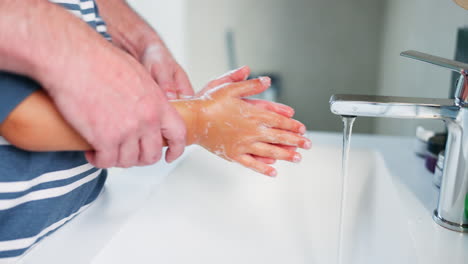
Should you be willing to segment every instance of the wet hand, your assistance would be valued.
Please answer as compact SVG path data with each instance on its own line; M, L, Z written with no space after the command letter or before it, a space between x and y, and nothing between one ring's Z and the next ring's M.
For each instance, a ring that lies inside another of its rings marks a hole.
M270 80L267 76L259 79L229 83L210 89L198 99L193 99L197 102L198 108L196 142L211 152L230 161L234 161L269 176L276 176L277 172L270 164L275 160L284 160L298 163L301 159L301 155L294 150L298 147L307 149L311 147L311 142L306 138L302 136L306 130L304 124L271 110L275 104L267 104L263 101L258 105L244 98L264 91L270 86Z
M244 66L239 68L232 71L226 73L210 81L201 91L197 92L196 96L200 96L221 85L224 85L230 83L241 82L247 80L251 72L250 67ZM244 101L262 108L266 110L272 111L279 114L290 118L294 116L294 109L286 105L258 99L253 99L243 98ZM273 164L277 161L275 159L256 156L257 155L252 155L255 159L261 162L268 164ZM295 151L296 148L278 144L277 146L286 149L284 150Z

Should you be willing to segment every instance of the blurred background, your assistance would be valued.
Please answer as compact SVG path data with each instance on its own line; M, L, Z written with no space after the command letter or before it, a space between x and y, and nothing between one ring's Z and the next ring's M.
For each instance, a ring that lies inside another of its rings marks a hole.
M337 93L369 94L439 98L449 98L454 80L448 70L400 57L400 51L412 49L444 57L468 62L468 30L463 30L468 24L468 12L449 0L226 0L177 0L165 1L161 0L149 1L134 0L129 1L160 33L180 63L185 67L197 91L211 79L237 66L250 65L254 75L274 75L274 90L265 96L296 108L296 118L306 124L309 130L320 131L342 131L341 119L330 113L328 101L331 95ZM443 122L384 119L358 118L354 131L361 133L373 133L389 135L414 135L416 126L420 124L435 130L443 130Z

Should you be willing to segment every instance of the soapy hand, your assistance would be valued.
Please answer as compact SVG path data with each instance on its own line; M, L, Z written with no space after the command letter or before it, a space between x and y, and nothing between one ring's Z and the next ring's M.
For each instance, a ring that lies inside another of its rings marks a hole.
M262 77L258 79L225 84L207 90L205 94L191 102L198 107L198 115L196 119L196 137L195 142L210 151L227 160L234 161L269 176L276 176L276 170L265 162L254 158L259 157L271 160L282 160L297 162L301 161L301 155L295 151L296 146L307 149L311 148L311 141L300 135L305 133L305 126L301 123L286 116L270 110L271 105L265 104L265 100L259 105L243 98L265 91L270 85L271 80L267 77Z
M211 81L200 91L195 96L201 96L206 93L212 89L224 84L231 83L239 82L247 80L251 72L250 67L244 66L229 72ZM243 98L244 101L262 108L266 110L275 112L286 117L290 118L294 116L294 109L286 105L272 102L264 100ZM273 164L277 161L275 159L256 156L257 155L252 155L255 159L261 162L268 164ZM277 144L277 146L289 151L296 151L296 147Z

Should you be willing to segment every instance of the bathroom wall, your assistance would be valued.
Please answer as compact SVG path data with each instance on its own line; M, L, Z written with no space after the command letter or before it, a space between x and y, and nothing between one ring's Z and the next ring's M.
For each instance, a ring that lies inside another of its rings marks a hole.
M387 0L383 19L382 50L380 63L379 84L378 94L389 95L442 98L448 98L451 84L451 73L447 70L424 63L415 61L400 57L399 53L405 50L412 49L448 58L454 58L456 33L458 27L468 25L468 12L455 4L450 0ZM381 134L404 135L414 135L416 126L422 123L425 127L443 130L443 123L439 121L432 121L424 122L409 120L379 119L376 124L376 132Z
M186 38L186 0L173 0L169 1L161 0L149 0L145 1L139 0L128 0L129 4L153 26L160 34L180 64L187 66L187 53L185 48Z
M255 72L269 72L281 74L283 89L279 97L280 102L293 106L297 112L296 118L306 123L309 129L342 131L341 120L329 112L329 97L334 93L354 93L375 94L377 90L377 83L381 25L383 12L384 0L257 0L253 1L243 0L198 0L187 2L187 45L189 65L188 70L194 84L199 88L210 79L228 70L225 48L225 30L229 27L235 31L239 65L250 65ZM358 132L374 132L374 119L361 119L355 127Z
M461 26L468 25L468 12L459 7L449 0L255 0L201 0L193 1L181 0L165 1L161 0L147 1L130 0L131 5L146 18L161 34L177 58L187 69L196 89L200 89L208 80L228 70L225 45L225 32L228 27L235 31L238 60L240 65L250 65L255 72L267 72L278 73L282 78L283 89L278 100L297 108L297 119L305 122L311 130L341 131L342 127L339 119L329 113L328 100L332 93L352 93L428 97L447 97L451 83L450 73L446 70L400 57L399 53L404 50L413 49L453 59L455 44L456 29ZM354 130L360 132L399 135L413 135L418 124L439 130L443 129L443 123L435 121L424 122L409 120L373 119L359 118Z

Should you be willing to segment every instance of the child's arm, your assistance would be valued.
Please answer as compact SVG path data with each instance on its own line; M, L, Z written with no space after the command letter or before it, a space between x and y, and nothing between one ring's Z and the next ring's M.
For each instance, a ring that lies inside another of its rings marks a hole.
M305 131L304 125L273 110L247 102L243 97L257 94L267 89L270 83L268 77L261 80L252 80L223 85L206 92L203 96L187 100L180 100L171 102L182 117L187 128L187 145L198 144L215 154L228 160L235 161L245 166L267 175L274 176L277 172L259 158L279 159L297 162L300 158L300 154L295 151L295 147L310 148L310 140L301 136ZM23 101L0 126L0 134L14 145L25 150L39 151L91 150L90 145L64 120L47 95L42 92L36 92Z
M36 91L28 97L14 109L0 126L0 134L12 144L21 149L32 151L86 150L91 149L89 144L64 120L49 97L43 91Z
M6 138L14 145L25 150L36 151L44 151L91 150L92 148L64 119L60 113L59 113L49 97L44 92L40 91L32 94L27 98L18 106L14 110L3 123L0 123L0 136L2 135ZM229 83L243 81L250 75L250 68L245 66L237 70L228 73L214 80L207 84L203 91L199 92L198 97L215 87ZM260 107L283 114L289 112L286 116L291 117L293 113L292 109L286 106L277 104L269 103ZM191 112L185 109L182 102L172 102L179 112L184 118L186 125L190 122L190 118ZM187 145L193 144L193 139L187 137ZM194 133L189 131L188 136Z
M30 151L83 151L92 150L91 145L72 128L64 119L48 96L42 91L36 91L28 97L11 112L4 122L0 124L0 135L2 136L12 144L19 148ZM193 144L193 138L190 137L193 133L189 126L192 124L191 119L192 112L186 110L184 106L179 102L172 102L185 121L188 130L187 145ZM165 147L168 144L164 143Z

